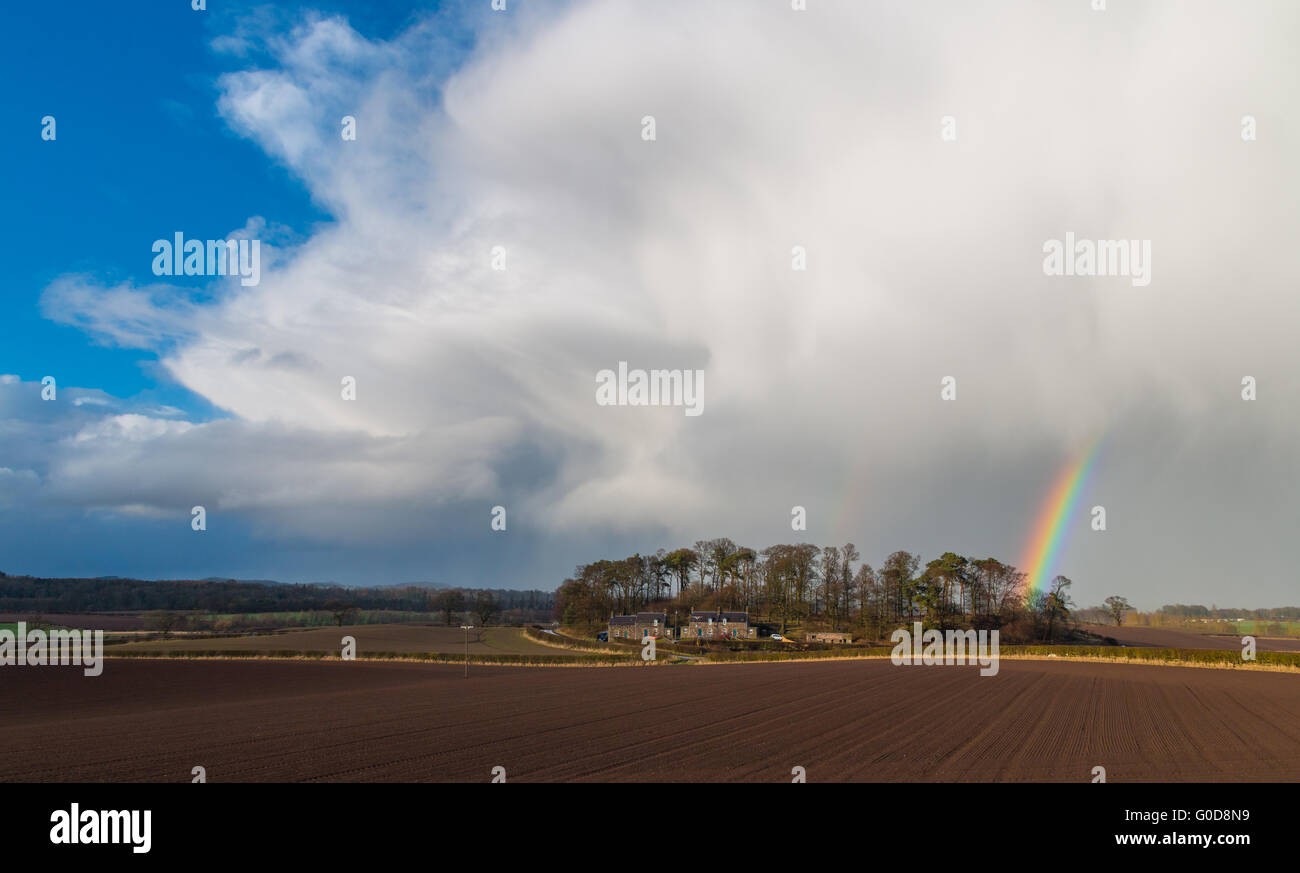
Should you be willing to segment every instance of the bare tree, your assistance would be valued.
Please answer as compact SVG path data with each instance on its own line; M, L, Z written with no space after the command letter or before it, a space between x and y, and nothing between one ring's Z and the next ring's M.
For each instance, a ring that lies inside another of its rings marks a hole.
M824 548L821 553L821 557L818 569L822 583L821 592L826 611L830 616L833 628L838 630L837 615L839 604L840 570L840 553L838 548L832 545Z
M1046 638L1049 643L1052 639L1054 625L1058 620L1062 621L1068 618L1070 609L1073 605L1065 589L1072 585L1072 581L1066 577L1059 575L1053 579L1044 602L1044 608L1047 620Z
M181 615L168 610L159 610L150 613L147 624L150 628L161 632L166 639L181 622Z
M495 598L489 591L481 591L476 597L473 609L480 625L487 625L499 612L499 608Z
M324 603L324 609L333 614L333 617L339 627L340 627L349 619L354 616L357 611L356 606L341 600L332 600Z
M851 620L853 602L856 585L856 581L851 565L862 557L853 543L847 543L841 549L841 580L840 587L843 600L842 615L846 622Z
M438 592L432 599L431 604L434 611L443 613L444 623L450 627L453 615L465 609L465 596L459 589L447 589Z
M1122 625L1127 612L1131 611L1133 607L1125 598L1118 596L1110 596L1104 600L1104 605L1106 609L1114 619L1117 627Z

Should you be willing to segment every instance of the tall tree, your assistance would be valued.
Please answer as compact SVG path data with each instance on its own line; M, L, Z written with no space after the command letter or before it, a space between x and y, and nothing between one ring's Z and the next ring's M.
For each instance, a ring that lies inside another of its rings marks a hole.
M1104 600L1104 605L1107 610L1115 621L1117 627L1122 625L1127 613L1132 610L1132 606L1124 597L1118 596L1110 596Z
M873 640L878 640L882 637L884 603L881 592L878 576L869 564L863 563L858 569L856 576L856 585L859 592L861 605L860 616L863 625L864 635L867 635L869 626L874 629Z
M669 553L664 557L665 564L677 583L677 596L684 594L689 584L690 575L699 560L697 552L689 548L680 548Z
M1062 621L1068 618L1070 610L1073 605L1066 590L1072 585L1072 581L1061 575L1057 575L1053 580L1044 603L1047 622L1046 638L1049 643L1053 638L1053 628L1058 621Z
M950 615L955 611L964 611L963 605L968 567L968 560L951 552L947 552L938 558L929 562L921 581L922 596L935 618L945 625ZM953 593L957 592L957 603L954 609Z
M919 557L905 551L896 551L888 556L880 568L879 575L886 597L889 601L890 620L897 620L904 615L910 620L914 603L915 589L914 579L919 563Z
M355 606L347 601L339 600L332 600L324 604L325 609L333 614L334 619L339 627L342 627L346 620L354 616L357 610Z
M821 589L821 598L824 602L826 611L830 618L834 629L838 629L837 616L839 604L840 562L840 553L838 547L832 545L822 549L818 570L822 582Z
M477 594L474 605L474 612L477 617L480 626L487 625L495 616L500 611L496 600L491 591L482 591Z
M790 553L790 567L794 598L794 605L801 616L806 614L808 607L808 597L816 577L816 567L819 549L816 545L806 543L792 545Z
M846 543L841 549L841 595L843 599L843 604L841 613L845 621L850 621L852 613L852 604L857 586L852 565L862 557L853 543Z
M433 596L431 605L434 611L443 613L445 625L452 625L452 615L465 609L465 598L463 592L457 589L443 589Z

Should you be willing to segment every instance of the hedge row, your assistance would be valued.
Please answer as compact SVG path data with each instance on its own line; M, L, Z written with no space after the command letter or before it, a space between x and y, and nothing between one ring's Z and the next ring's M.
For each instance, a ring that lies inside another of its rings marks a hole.
M1241 667L1249 665L1300 669L1300 652L1257 652L1255 662L1242 661L1240 651L1167 648L1040 645L1036 646L1001 646L998 655L1009 657L1045 657L1103 659L1107 660L1217 665ZM753 652L711 652L706 659L711 663L850 659L890 657L893 647L859 647L819 651Z
M1168 662L1172 661L1240 666L1250 664L1300 668L1300 652L1271 652L1257 651L1254 662L1243 661L1240 650L1218 650L1144 647L1056 646L1009 646L1001 648L1000 654L1011 656L1046 656L1098 658L1122 660Z

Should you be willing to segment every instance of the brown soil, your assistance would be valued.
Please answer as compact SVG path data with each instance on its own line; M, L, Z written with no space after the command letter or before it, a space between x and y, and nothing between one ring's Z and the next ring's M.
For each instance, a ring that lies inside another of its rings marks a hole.
M1109 637L1124 645L1148 647L1204 649L1216 650L1237 651L1241 649L1241 635L1222 635L1200 634L1194 632L1160 628L1090 625L1083 625L1083 629L1091 633ZM1267 637L1256 635L1257 651L1300 652L1300 639L1280 637Z
M104 613L51 613L9 612L0 614L0 623L30 622L34 616L39 616L42 623L68 628L113 631L133 631L145 629L146 623L141 616L134 614Z
M359 657L369 653L428 653L461 654L466 651L466 632L458 627L411 624L372 624L335 626L226 637L190 637L124 643L107 651L144 652L227 651L251 653L281 651L340 653L343 635L353 636ZM473 655L523 654L551 656L582 653L538 643L525 637L521 629L508 627L473 628L468 633L468 654Z
M473 666L466 681L459 666L346 662L134 661L108 660L102 677L84 677L79 668L3 667L8 714L0 725L0 781L190 781L193 766L204 765L209 781L490 781L492 767L504 766L509 781L790 781L793 766L805 767L809 781L878 780L1090 780L1093 766L1103 765L1109 781L1300 780L1300 677L1288 674L1073 662L1003 661L998 676L982 678L975 667L895 667L888 660L575 670Z

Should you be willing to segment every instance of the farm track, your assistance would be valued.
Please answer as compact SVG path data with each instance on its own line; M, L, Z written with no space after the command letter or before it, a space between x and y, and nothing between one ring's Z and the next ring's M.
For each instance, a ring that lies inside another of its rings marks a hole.
M632 669L472 668L469 681L451 664L112 660L101 677L85 678L77 668L5 669L5 696L14 703L0 729L0 781L189 781L192 766L203 765L211 781L488 781L493 766L505 766L510 781L789 781L793 766L806 767L809 781L876 780L994 781L1051 780L1087 782L1095 765L1106 766L1108 781L1300 781L1300 677L1287 674L1085 662L1003 661L997 677L980 677L975 667L896 667L886 660Z

